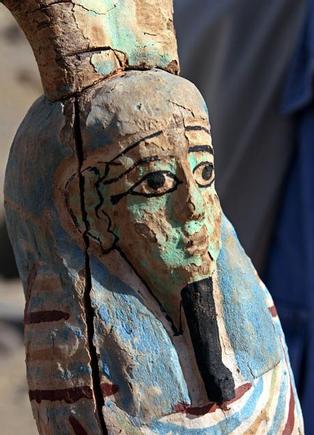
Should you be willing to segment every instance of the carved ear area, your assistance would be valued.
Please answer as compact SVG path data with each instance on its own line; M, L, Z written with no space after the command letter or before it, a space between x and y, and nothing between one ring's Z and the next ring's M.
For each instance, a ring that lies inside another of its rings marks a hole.
M98 169L91 167L87 167L82 174L83 180L82 187L84 199L82 214L85 215L85 225L87 233L90 239L92 249L97 251L97 255L107 254L114 246L118 239L111 230L111 220L105 208L105 205L102 197L99 191L98 186L99 180L101 176Z
M111 222L102 202L102 200L98 192L97 185L100 176L98 171L94 168L89 167L84 170L81 175L76 171L70 175L68 172L62 176L65 178L63 183L59 184L56 194L56 202L63 227L79 245L80 247L84 248L84 242L83 235L87 233L90 243L90 248L95 255L100 256L106 254L113 248L117 238L111 231Z

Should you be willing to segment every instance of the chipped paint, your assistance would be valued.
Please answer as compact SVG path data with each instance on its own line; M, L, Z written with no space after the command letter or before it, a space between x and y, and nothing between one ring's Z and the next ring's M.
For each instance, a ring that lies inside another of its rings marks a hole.
M17 4L15 0L4 0L4 4L11 8L33 46L48 98L38 100L28 113L17 134L10 154L5 185L7 221L26 295L25 328L27 372L32 408L40 433L145 434L207 434L264 432L278 434L303 434L302 417L295 390L281 326L270 296L241 247L233 229L224 216L215 190L213 153L206 105L194 85L176 76L178 64L172 18L172 0L26 0ZM213 376L218 393L213 395Z

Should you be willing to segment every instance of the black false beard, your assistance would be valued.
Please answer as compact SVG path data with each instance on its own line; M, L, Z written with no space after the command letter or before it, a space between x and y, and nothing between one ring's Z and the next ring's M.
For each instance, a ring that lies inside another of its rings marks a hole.
M235 398L235 386L233 377L231 372L223 363L221 346L219 336L219 331L217 321L217 316L213 294L213 283L211 277L198 282L192 283L186 286L181 292L182 300L182 304L189 329L195 355L200 374L203 380L209 401L220 404Z

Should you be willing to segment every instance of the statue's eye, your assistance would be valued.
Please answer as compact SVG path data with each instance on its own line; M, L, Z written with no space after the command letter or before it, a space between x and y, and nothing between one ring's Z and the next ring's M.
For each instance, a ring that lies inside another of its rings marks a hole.
M148 174L141 179L131 190L130 193L136 195L141 195L145 196L150 197L160 196L173 191L177 188L179 182L175 175L170 172L166 171L157 171Z
M214 168L212 163L208 162L203 162L198 165L195 168L193 172L195 180L200 187L208 187L213 183L214 179Z

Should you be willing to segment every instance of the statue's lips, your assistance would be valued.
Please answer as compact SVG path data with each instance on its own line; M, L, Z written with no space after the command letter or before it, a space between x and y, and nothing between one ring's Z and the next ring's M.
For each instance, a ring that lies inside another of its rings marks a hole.
M198 255L199 256L205 255L208 252L209 240L207 233L201 232L200 233L194 234L192 238L187 239L186 244L186 248L185 249L188 254L192 256Z

